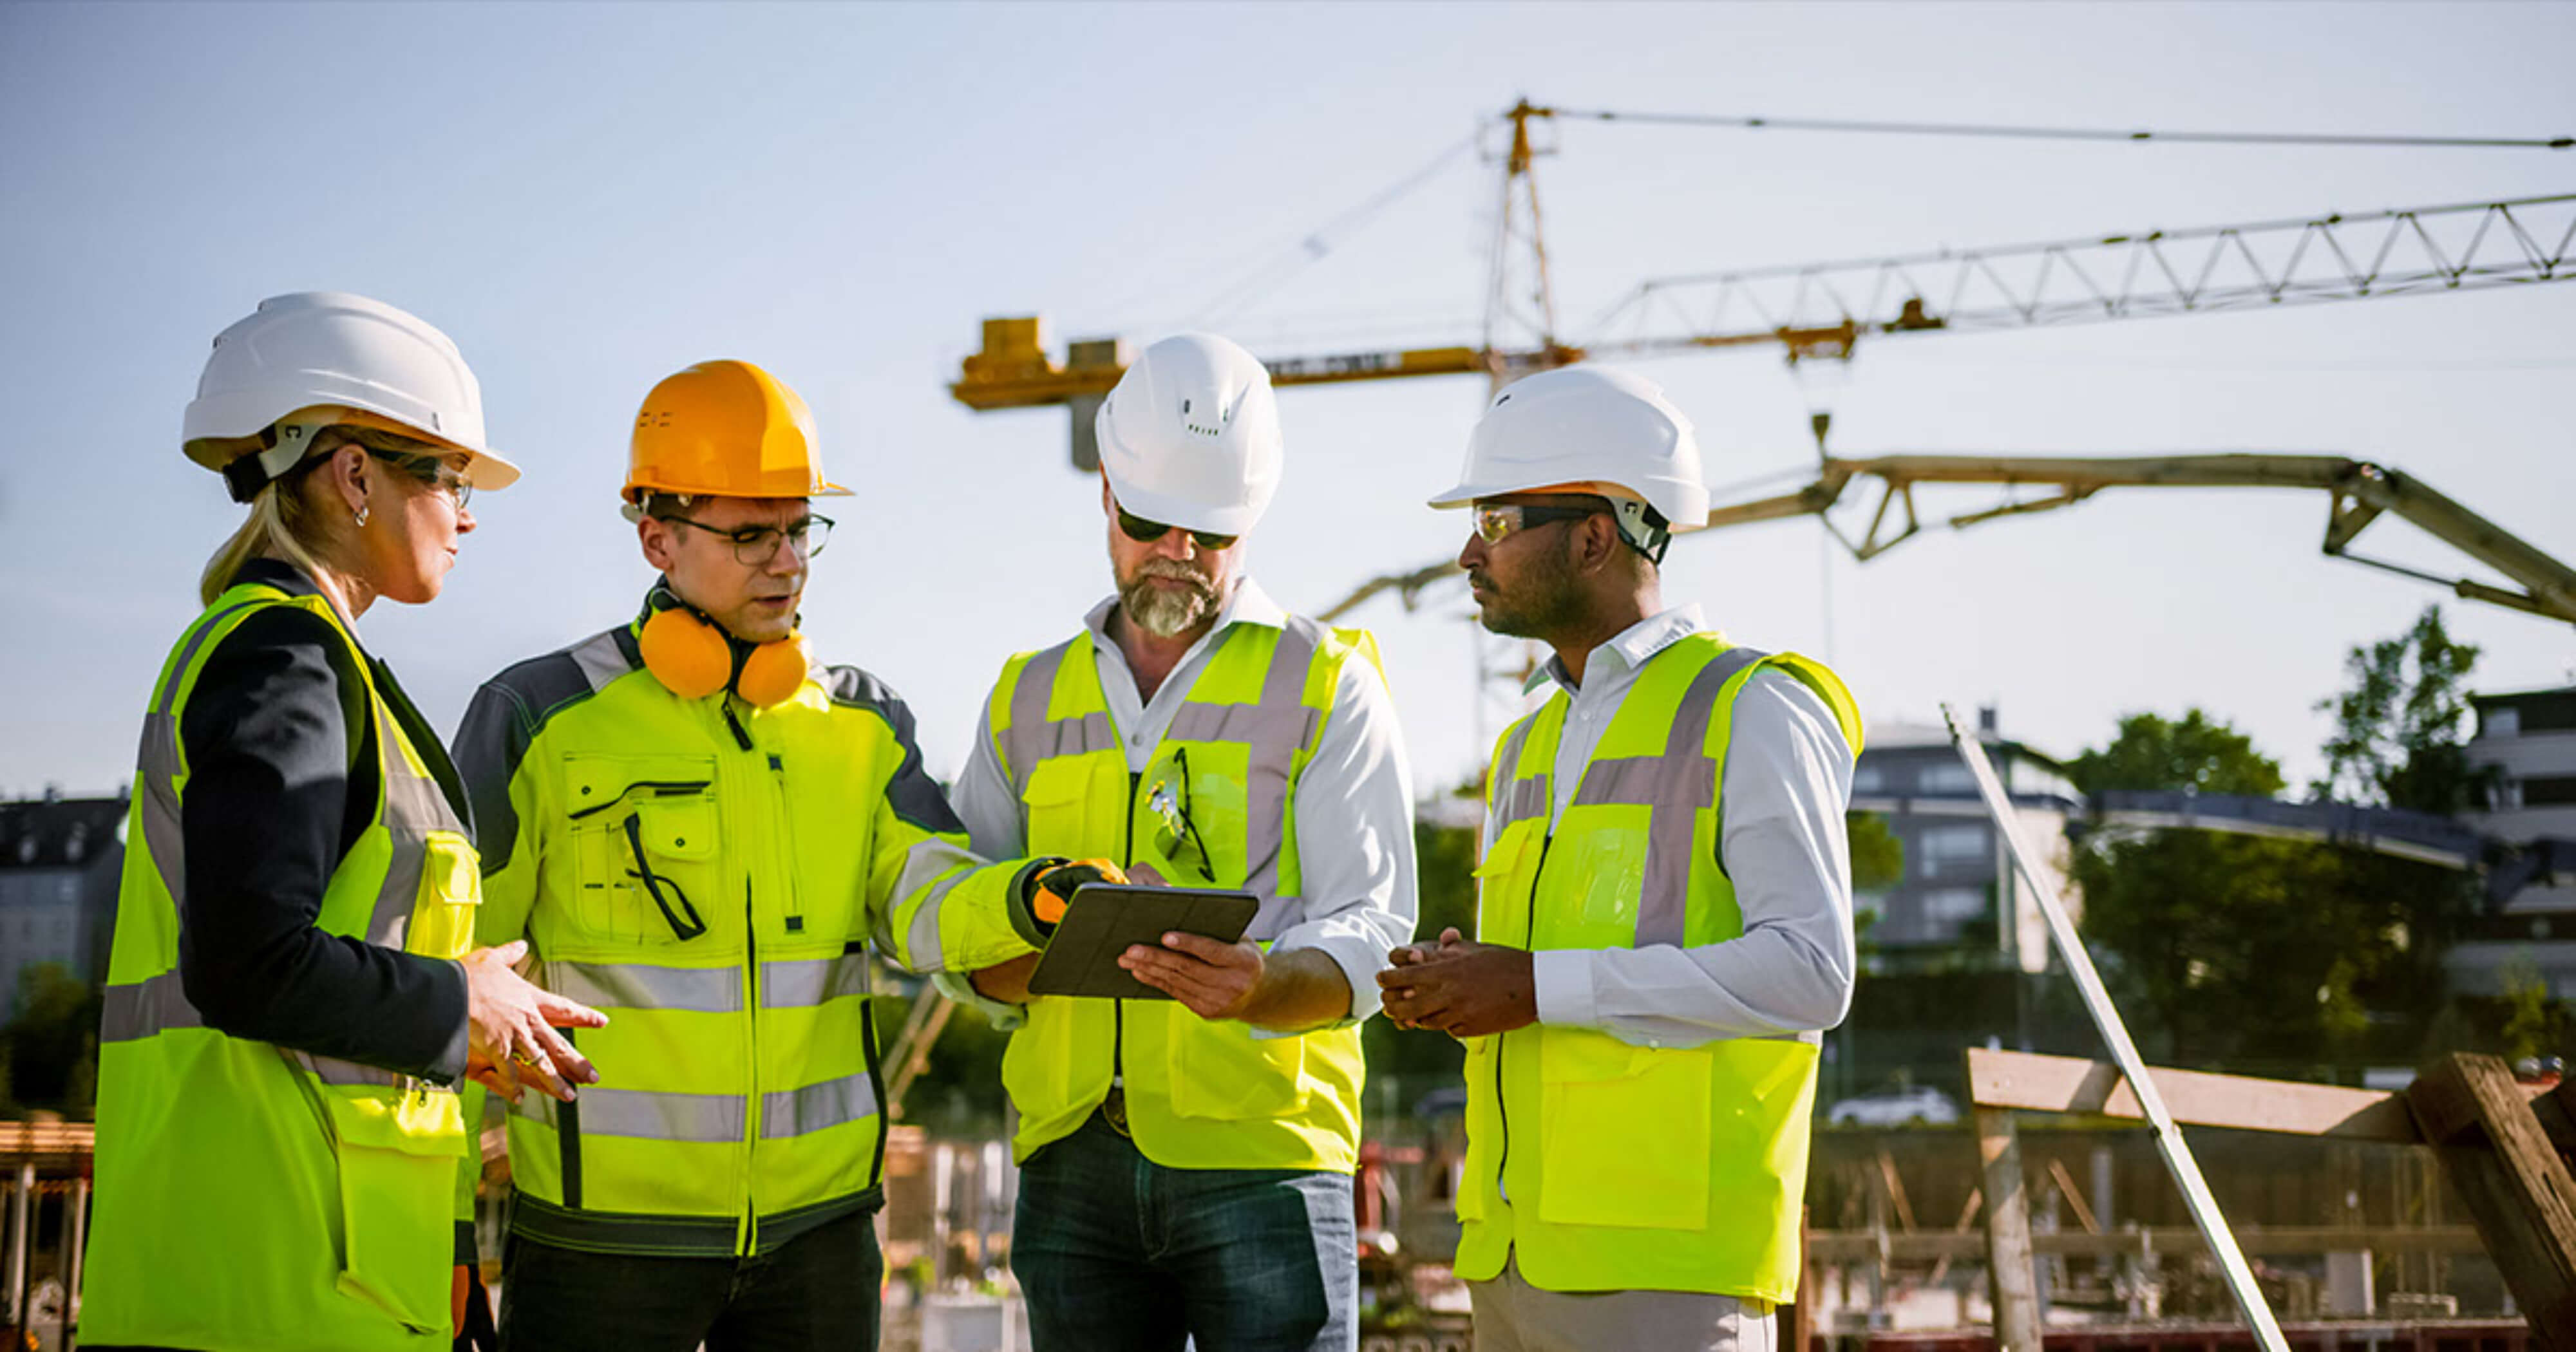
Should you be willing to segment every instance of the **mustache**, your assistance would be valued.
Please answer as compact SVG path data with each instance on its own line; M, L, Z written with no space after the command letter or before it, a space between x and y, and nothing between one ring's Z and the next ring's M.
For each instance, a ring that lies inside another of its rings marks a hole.
M1177 560L1154 558L1141 562L1135 571L1135 579L1158 578L1180 582L1193 587L1202 594L1212 598L1215 591L1213 574L1201 571Z

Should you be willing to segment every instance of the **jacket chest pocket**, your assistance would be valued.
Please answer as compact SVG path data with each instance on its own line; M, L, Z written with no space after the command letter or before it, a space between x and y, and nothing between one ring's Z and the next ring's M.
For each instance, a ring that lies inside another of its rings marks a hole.
M575 878L568 918L585 938L628 944L665 945L690 942L704 934L723 899L722 819L714 793L714 764L710 757L567 756L564 769Z

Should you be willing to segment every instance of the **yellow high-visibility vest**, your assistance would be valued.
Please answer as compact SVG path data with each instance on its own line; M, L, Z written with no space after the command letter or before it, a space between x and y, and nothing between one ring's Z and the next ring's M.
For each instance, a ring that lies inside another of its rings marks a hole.
M1283 628L1240 622L1224 628L1143 774L1132 774L1099 682L1092 633L1009 661L991 696L988 719L1000 764L1018 793L1031 854L1117 860L1137 882L1253 891L1262 903L1245 937L1264 944L1293 924L1301 891L1295 799L1300 776L1319 743L1344 664L1356 658L1376 664L1373 638L1292 616ZM1131 1136L1147 1159L1176 1168L1351 1170L1356 1164L1359 1096L1365 1074L1358 1027L1325 1028L1293 1036L1259 1036L1242 1021L1206 1021L1176 1001L1119 1001L1034 995L1004 1054L1004 1083L1021 1117L1013 1151L1020 1160L1078 1128L1120 1076Z
M1457 1206L1463 1230L1454 1270L1469 1280L1492 1280L1511 1258L1532 1285L1555 1291L1673 1290L1787 1301L1796 1293L1798 1238L1820 1035L1720 1040L1692 1048L1641 1048L1591 1028L1535 1026L1467 1041L1468 1149ZM1550 830L1554 762L1570 698L1561 690L1501 738L1487 798L1493 845L1480 868L1479 939L1534 951L1713 945L1743 933L1734 887L1719 864L1722 777L1735 697L1758 669L1796 677L1831 708L1855 754L1862 743L1858 709L1838 677L1810 659L1731 648L1716 635L1694 634L1648 659L1586 764L1573 798Z
M327 600L249 583L224 592L181 638L158 681L142 738L101 1034L95 1214L85 1265L84 1341L226 1349L425 1350L449 1345L451 1279L458 1166L468 1147L456 1090L207 1028L182 988L178 949L186 905L180 831L189 768L179 734L187 702L206 661L223 637L265 607L294 606L326 619L349 644L360 674L372 668ZM367 673L367 702L381 769L372 822L331 875L316 924L328 932L439 959L469 951L479 876L466 829Z
M881 1204L885 1140L876 1032L869 1009L871 942L908 967L986 966L1028 953L1004 906L1020 865L978 862L912 742L912 716L886 687L858 668L818 666L786 701L755 708L722 691L694 699L676 695L643 666L633 626L623 626L499 673L470 706L455 751L474 799L487 870L479 942L531 941L539 984L600 1010L610 1022L575 1039L602 1076L570 1105L530 1092L509 1109L514 1232L561 1247L622 1255L719 1256L767 1253L822 1224Z

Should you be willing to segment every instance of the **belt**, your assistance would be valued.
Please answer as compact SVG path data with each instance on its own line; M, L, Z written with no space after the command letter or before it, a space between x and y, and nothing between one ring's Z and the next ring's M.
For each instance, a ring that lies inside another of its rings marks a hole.
M1127 1116L1123 1087L1113 1084L1096 1111L1106 1124L1123 1137L1131 1137Z

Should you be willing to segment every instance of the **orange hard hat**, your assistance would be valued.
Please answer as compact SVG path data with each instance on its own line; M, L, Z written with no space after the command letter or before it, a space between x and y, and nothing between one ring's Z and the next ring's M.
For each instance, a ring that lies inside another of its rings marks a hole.
M697 363L659 382L648 395L635 421L623 498L633 505L648 491L694 496L788 498L846 494L850 491L823 479L812 417L804 401L783 382L756 365L735 359Z

